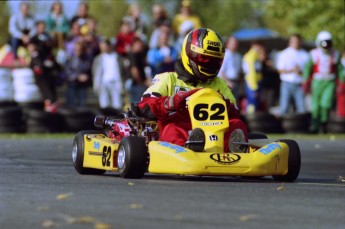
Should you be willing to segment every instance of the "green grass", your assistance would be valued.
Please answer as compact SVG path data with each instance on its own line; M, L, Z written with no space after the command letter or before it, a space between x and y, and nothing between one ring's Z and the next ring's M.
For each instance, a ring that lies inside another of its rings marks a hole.
M0 134L0 139L55 139L73 139L75 135L74 133L10 133L8 134Z
M326 134L294 134L291 133L287 134L267 134L268 138L277 139L285 139L300 140L298 139L307 140L345 140L345 134L330 134L332 133Z

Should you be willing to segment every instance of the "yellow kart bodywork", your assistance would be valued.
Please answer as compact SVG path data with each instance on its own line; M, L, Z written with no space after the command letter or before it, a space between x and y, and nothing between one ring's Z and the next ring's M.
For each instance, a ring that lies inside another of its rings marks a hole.
M157 174L196 175L205 176L270 176L279 181L293 181L297 178L300 168L300 151L297 143L292 140L270 140L263 137L249 139L249 142L240 142L235 144L246 145L246 151L233 153L224 152L224 133L229 129L229 123L226 104L221 94L211 89L202 89L191 96L187 102L193 129L199 128L205 133L205 141L201 141L204 145L203 151L197 152L185 147L162 141L145 141L146 138L140 135L126 137L121 140L111 139L101 132L89 131L82 131L78 133L75 139L72 154L74 165L78 172L82 174L101 174L106 171L119 172L124 178L140 178L147 172ZM201 143L199 141L189 143Z
M149 147L150 161L148 171L152 173L184 174L195 175L239 175L254 176L277 175L285 175L288 171L288 162L289 150L287 144L280 142L273 142L262 147L249 146L249 152L232 153L224 152L224 133L229 127L229 122L227 113L226 104L221 94L218 93L211 89L204 89L197 92L191 96L188 102L188 107L193 128L201 128L205 134L205 152L195 152L186 148L166 142L153 141L149 143Z
M250 153L228 153L213 151L215 152L196 152L180 146L165 142L154 141L149 143L150 161L148 171L151 173L172 174L191 175L206 175L257 176L280 175L285 175L288 171L288 161L289 149L286 143L280 142L273 142L260 148L250 147Z
M119 142L110 139L104 135L100 134L85 134L84 137L84 156L83 167L103 170L110 171L118 171L117 166L117 151L119 146Z

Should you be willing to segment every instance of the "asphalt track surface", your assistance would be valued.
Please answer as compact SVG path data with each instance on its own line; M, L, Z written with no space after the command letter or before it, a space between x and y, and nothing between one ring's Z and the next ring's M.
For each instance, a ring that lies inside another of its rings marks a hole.
M302 164L300 176L295 183L284 183L275 182L269 177L261 179L247 179L236 177L191 177L146 175L143 179L127 180L121 178L115 173L107 173L102 176L81 176L72 167L71 156L72 139L0 139L1 146L0 157L0 228L96 228L100 229L117 228L281 228L345 228L345 141L343 137L330 140L297 140L302 151Z

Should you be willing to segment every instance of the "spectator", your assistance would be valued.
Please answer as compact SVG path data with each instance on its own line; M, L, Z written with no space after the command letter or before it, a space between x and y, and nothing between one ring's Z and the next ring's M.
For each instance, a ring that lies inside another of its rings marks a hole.
M251 45L250 49L244 56L242 61L243 61L242 65L245 76L246 95L247 99L247 113L253 113L260 109L260 95L262 87L262 72L263 62L264 54L263 56L264 49L263 44L257 41L253 41Z
M57 112L59 105L57 101L56 86L56 78L58 75L60 69L58 65L55 61L53 55L47 55L43 52L40 52L40 43L36 41L31 40L28 44L28 50L31 57L30 66L35 76L35 81L42 95L44 103L44 109L46 112L50 112L54 113Z
M261 109L265 111L267 111L279 104L279 91L280 83L279 74L274 65L272 58L272 52L270 53L267 52L266 48L263 48L262 57L262 92L260 93ZM277 113L274 108L271 112L275 113Z
M174 64L177 59L178 54L177 53L173 46L169 46L169 33L160 33L158 47L153 49L149 49L147 57L148 63L151 66L152 70L152 74L155 75L160 73L174 71Z
M65 66L65 69L67 77L67 87L66 104L67 108L72 108L76 107L78 108L85 107L87 94L86 92L87 88L90 84L91 80L91 61L88 57L86 53L86 49L84 43L79 41L74 44L74 50L71 56L70 55Z
M304 83L306 86L308 82L311 82L311 94L312 98L311 111L312 117L310 129L310 133L326 132L326 127L329 117L329 113L332 108L337 77L342 84L345 81L340 60L340 54L333 48L332 39L332 35L327 31L322 31L317 35L316 42L316 48L310 51L310 57L304 70Z
M308 59L308 54L305 50L301 49L301 39L300 35L296 34L290 37L289 42L289 46L281 52L278 58L277 67L280 74L281 83L280 88L280 115L286 114L289 110L289 106L291 103L291 99L293 100L296 112L301 113L305 112L304 97L302 88L303 76L303 70Z
M18 56L17 51L19 46L23 45L24 46L28 44L30 40L31 37L36 33L35 28L35 23L34 19L30 14L30 7L29 3L25 2L21 2L20 5L20 12L16 14L12 15L9 21L9 32L11 36L11 43L12 51L14 55L16 61L18 60Z
M194 29L194 25L191 21L187 20L188 21L183 22L180 26L179 34L177 34L177 38L174 46L176 50L178 50L179 53L183 44L184 39L187 34Z
M121 23L119 32L116 37L115 50L117 53L124 57L127 56L128 52L129 52L135 37L135 33L131 30L131 28L130 24L126 21L122 21Z
M230 36L227 40L226 42L226 46L224 60L221 68L219 74L227 83L231 90L234 96L237 101L238 102L240 90L241 80L242 56L237 52L238 46L238 42L237 40L234 36Z
M338 82L337 91L337 108L336 113L338 117L340 117L345 118L345 82ZM345 49L344 47L342 54L341 62L343 71L342 72L343 77L345 78Z
M118 61L118 57L116 53L112 51L111 44L109 40L104 40L99 43L101 52L95 59L92 66L93 82L93 88L95 92L98 96L100 108L113 108L118 110L122 110L123 101L122 97L123 87L120 71L120 67Z
M141 10L140 5L136 3L130 5L127 16L126 16L121 20L128 23L130 27L130 29L136 34L134 35L140 38L146 43L147 41L147 24L148 24L146 19L142 13Z
M97 23L96 19L93 18L89 18L87 22L88 31L87 34L84 34L83 39L84 42L87 48L87 51L86 49L87 54L91 59L92 61L100 52L100 48L99 46L100 38L97 32Z
M37 32L30 40L31 43L35 43L38 49L38 51L43 58L46 58L53 55L53 41L50 36L46 31L46 25L44 21L37 21L36 24L36 32Z
M183 0L182 3L180 10L180 13L175 16L173 20L173 32L177 35L181 35L181 26L184 22L189 21L194 25L192 27L196 29L201 27L201 21L199 17L193 14L192 9L190 5L190 1L188 0Z
M87 3L85 2L83 2L79 4L78 10L76 15L72 17L71 22L70 21L71 27L76 21L80 27L80 33L83 35L87 34L88 32L87 22L90 17L89 12L89 7Z
M120 60L120 64L122 79L123 82L130 78L129 69L129 64L128 54L130 50L133 43L135 37L135 33L131 30L131 28L130 24L126 21L122 21L121 23L119 32L116 37L115 49L116 53L118 53L120 57L119 62Z
M76 22L74 22L71 27L70 30L70 34L66 41L65 45L65 49L67 57L72 55L74 51L74 49L75 43L81 41L82 37L80 31L80 25Z
M171 21L168 16L166 10L163 6L159 4L156 4L152 7L153 21L154 28L149 41L149 48L153 48L157 47L159 34L162 32L170 32L171 30ZM171 42L173 42L173 37L171 37Z
M64 15L63 10L63 6L61 2L55 1L52 5L50 11L46 19L47 31L53 39L57 45L58 49L60 50L64 49L64 40L66 37L69 31L69 22L66 16Z
M148 85L149 85L149 81L146 76L146 72L145 69L147 65L146 58L147 50L145 45L143 41L139 38L135 38L134 42L132 46L131 51L129 54L130 66L131 84L129 89L130 97L130 102L139 103L142 95L146 90Z

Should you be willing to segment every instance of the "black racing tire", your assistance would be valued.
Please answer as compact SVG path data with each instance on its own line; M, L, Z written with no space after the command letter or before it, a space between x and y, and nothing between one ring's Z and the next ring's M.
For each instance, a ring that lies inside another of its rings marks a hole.
M101 131L93 130L86 130L78 132L74 139L72 153L72 160L74 167L78 173L82 174L83 175L101 175L105 173L105 170L96 169L90 168L85 168L83 167L84 157L84 135L89 134L105 134Z
M251 140L258 139L268 139L267 135L266 135L262 133L248 133L248 139L253 139Z
M287 144L289 149L288 168L288 173L284 175L273 175L273 179L277 181L284 182L292 182L296 180L299 174L301 165L301 158L300 149L296 141L292 140L290 140L280 139L279 141Z
M141 137L134 136L130 136L122 139L119 146L118 151L118 167L120 175L124 178L135 179L142 178L147 170L147 159L148 149L145 140L145 138Z

